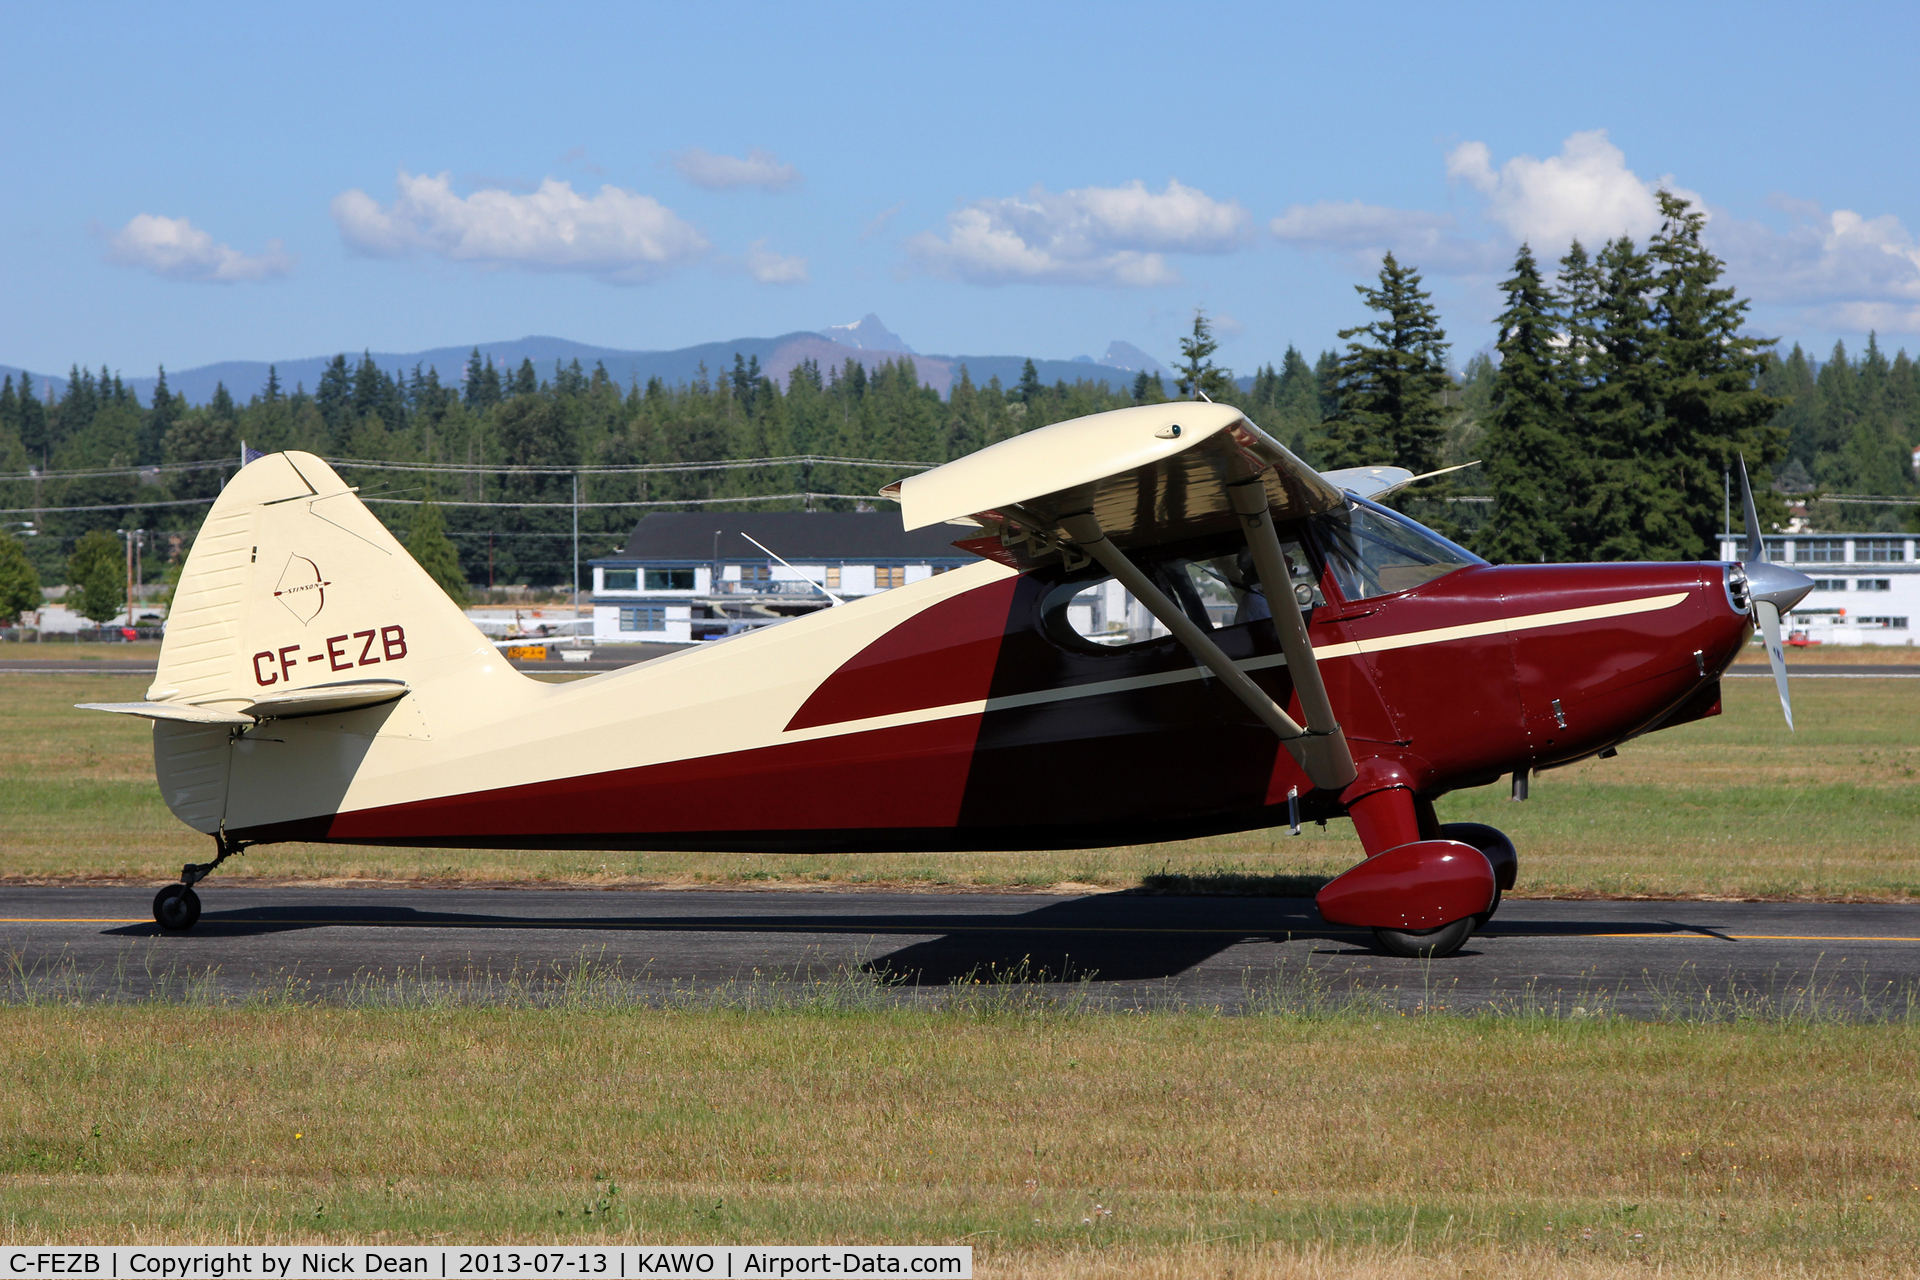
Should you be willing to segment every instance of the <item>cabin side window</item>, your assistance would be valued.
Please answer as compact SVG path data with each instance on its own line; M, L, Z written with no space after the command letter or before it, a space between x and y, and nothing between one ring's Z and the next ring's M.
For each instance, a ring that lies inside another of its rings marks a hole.
M1135 560L1178 609L1204 630L1216 630L1271 618L1271 613L1250 552L1242 545L1239 551L1210 556L1170 556L1153 560L1136 555ZM1124 649L1169 635L1167 628L1115 579L1094 571L1077 575L1056 587L1042 605L1044 624L1058 640ZM1298 607L1306 610L1323 603L1314 567L1297 540L1283 540L1282 547L1294 579L1291 589Z
M1408 590L1470 565L1487 562L1412 520L1363 499L1354 498L1346 508L1315 517L1315 528L1321 539L1329 568L1342 595L1350 601L1386 595Z

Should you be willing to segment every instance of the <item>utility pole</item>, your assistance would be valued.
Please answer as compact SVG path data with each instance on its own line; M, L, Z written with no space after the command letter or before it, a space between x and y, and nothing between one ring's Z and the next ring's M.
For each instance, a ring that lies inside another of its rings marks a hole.
M134 606L134 552L135 530L122 530L125 540L126 596L127 616L127 625L129 629L133 628L135 615Z
M572 474L572 494L573 590L572 609L575 626L575 638L577 641L577 626L579 615L579 523L580 477L577 471Z

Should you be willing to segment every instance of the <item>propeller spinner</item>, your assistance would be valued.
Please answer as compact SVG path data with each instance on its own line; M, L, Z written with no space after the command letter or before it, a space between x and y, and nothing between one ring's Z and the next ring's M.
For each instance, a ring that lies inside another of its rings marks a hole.
M1804 597L1814 586L1811 579L1791 569L1771 563L1766 559L1763 539L1744 459L1740 456L1741 487L1747 544L1744 566L1754 615L1762 633L1769 662L1788 727L1794 729L1781 634L1781 617Z

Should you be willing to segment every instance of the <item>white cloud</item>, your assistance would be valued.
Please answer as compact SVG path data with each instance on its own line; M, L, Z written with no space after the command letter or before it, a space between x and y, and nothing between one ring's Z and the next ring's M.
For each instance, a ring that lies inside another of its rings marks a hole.
M1357 265L1374 266L1388 249L1411 266L1461 278L1487 298L1523 240L1549 268L1577 237L1591 251L1624 234L1644 245L1662 226L1657 193L1665 188L1708 216L1704 242L1726 265L1726 282L1761 309L1779 307L1762 322L1773 332L1784 323L1848 332L1920 333L1920 241L1893 215L1868 216L1845 208L1829 212L1816 203L1776 196L1772 202L1789 221L1785 229L1761 220L1738 218L1667 176L1651 180L1636 173L1603 129L1571 134L1556 154L1543 159L1521 154L1498 164L1485 142L1467 141L1445 155L1445 173L1481 206L1460 215L1390 208L1353 201L1295 205L1269 224L1276 238L1296 246L1349 255Z
M1385 251L1429 271L1462 276L1492 275L1510 264L1513 247L1525 240L1548 262L1558 258L1577 237L1592 251L1621 234L1644 240L1661 226L1657 192L1663 187L1705 209L1704 201L1669 178L1645 180L1628 168L1624 154L1601 129L1569 135L1558 154L1544 159L1518 155L1497 166L1488 145L1468 140L1445 156L1446 175L1483 198L1480 214L1499 234L1472 234L1454 214L1390 208L1352 201L1293 206L1269 224L1274 236L1288 243L1347 254L1359 262L1376 263Z
M1803 307L1807 318L1837 330L1920 332L1920 247L1898 217L1890 215L1869 218L1850 210L1826 211L1809 202L1775 200L1794 220L1784 232L1758 222L1721 218L1714 223L1713 247L1725 257L1736 284L1758 301Z
M761 148L752 148L745 158L713 153L694 147L675 153L672 162L684 178L698 186L709 189L724 189L747 186L758 187L767 191L780 191L797 184L802 176L794 165L782 163L773 153Z
M743 260L746 268L756 281L763 284L805 284L809 279L806 258L781 255L766 248L767 241L763 239L753 242Z
M448 175L418 176L400 172L396 201L384 207L358 188L335 197L330 210L345 239L352 247L375 256L396 257L425 253L457 262L586 273L625 283L641 282L700 255L709 245L700 231L651 197L608 185L589 198L574 191L569 183L548 178L533 192L525 195L493 187L462 197L453 193Z
M945 239L927 232L908 240L908 250L931 272L981 284L1026 282L1110 285L1157 285L1174 283L1180 278L1163 256L1168 253L1226 253L1245 246L1250 236L1250 214L1236 202L1221 202L1174 180L1156 194L1139 181L1113 188L1088 187L1055 194L1037 186L1025 196L981 200L950 215Z
M108 241L107 261L122 265L143 268L168 279L201 282L259 281L285 275L291 271L295 259L284 251L280 240L269 241L263 254L245 255L224 243L216 244L210 234L186 220L142 213L134 217Z
M1388 250L1409 263L1431 270L1466 273L1493 270L1498 256L1492 246L1468 239L1459 232L1454 216L1378 206L1356 201L1295 205L1269 223L1275 237L1292 244L1347 254L1360 263L1374 266Z
M1628 168L1624 153L1608 140L1604 129L1574 133L1563 142L1560 154L1543 159L1516 155L1496 170L1487 144L1471 141L1457 147L1445 158L1449 178L1464 182L1487 197L1486 216L1516 240L1530 242L1541 254L1556 258L1577 238L1591 249L1624 234L1643 240L1658 231L1661 219L1656 191L1664 188L1704 209L1704 203L1697 195L1678 187L1670 176L1650 183Z

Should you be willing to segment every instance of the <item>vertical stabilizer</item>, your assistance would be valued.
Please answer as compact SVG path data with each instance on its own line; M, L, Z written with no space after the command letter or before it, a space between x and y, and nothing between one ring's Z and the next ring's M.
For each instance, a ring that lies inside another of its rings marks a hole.
M369 681L401 681L412 694L471 680L477 689L484 668L504 668L491 644L325 462L308 453L290 452L262 457L240 470L219 495L194 544L175 594L149 702L260 716L272 715L272 704L317 686ZM157 719L156 766L163 794L178 817L202 831L216 831L227 808L230 730Z

